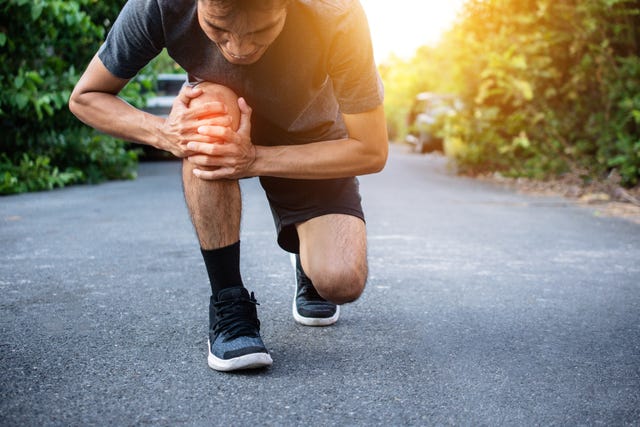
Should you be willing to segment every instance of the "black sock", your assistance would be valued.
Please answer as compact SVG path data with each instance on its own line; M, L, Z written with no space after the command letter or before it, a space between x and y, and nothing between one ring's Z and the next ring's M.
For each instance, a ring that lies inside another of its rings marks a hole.
M215 298L220 290L231 287L243 286L240 270L240 240L232 245L217 249L207 250L201 248L201 252L203 257L208 274L211 286L212 294Z

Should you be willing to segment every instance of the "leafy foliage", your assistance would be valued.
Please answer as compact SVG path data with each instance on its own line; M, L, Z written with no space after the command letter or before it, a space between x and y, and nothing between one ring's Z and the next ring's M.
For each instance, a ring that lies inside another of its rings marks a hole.
M136 152L128 149L125 143L104 135L97 134L82 125L67 109L67 101L81 71L97 50L111 23L124 3L124 0L101 1L93 0L59 1L51 0L0 0L0 110L1 133L0 138L0 194L49 189L79 182L97 182L107 179L134 178L136 168ZM134 82L125 89L125 99L140 105L144 101L138 94L142 82Z
M603 177L616 169L627 186L637 185L640 177L640 2L628 0L572 0L559 2L550 0L468 0L458 22L437 47L422 50L409 62L392 73L415 73L412 87L401 95L410 100L418 91L445 91L458 94L466 107L463 112L449 119L443 128L448 153L456 158L464 172L500 171L508 175L540 178L569 171L580 171L586 178ZM397 121L402 112L392 104L389 121ZM389 86L390 71L383 69L389 92L393 92L394 85ZM419 63L423 71L413 71ZM394 102L394 93L388 97Z

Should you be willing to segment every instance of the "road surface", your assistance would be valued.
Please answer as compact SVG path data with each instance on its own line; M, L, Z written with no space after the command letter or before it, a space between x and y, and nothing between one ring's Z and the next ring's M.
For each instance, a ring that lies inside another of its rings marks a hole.
M475 425L598 425L640 424L640 226L623 220L599 217L562 199L526 196L448 173L445 162L440 157L412 155L395 148L385 172L360 179L369 232L370 279L362 299L344 308L339 324L329 328L305 328L292 321L293 274L287 255L277 248L270 213L257 180L243 181L245 208L242 233L242 270L247 287L257 293L263 336L275 362L267 371L226 374L210 370L206 363L208 282L181 194L178 162L141 164L139 179L0 198L0 379L0 425Z

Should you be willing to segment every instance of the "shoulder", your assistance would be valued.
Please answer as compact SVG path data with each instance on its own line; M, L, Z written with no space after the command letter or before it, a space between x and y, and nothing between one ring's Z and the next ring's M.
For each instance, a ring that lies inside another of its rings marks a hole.
M318 19L322 21L334 21L343 19L353 14L353 12L362 9L358 0L294 0L295 5L302 9L306 10Z
M192 11L196 11L197 7L197 1L193 0L144 0L157 3L159 9L163 15L183 16L188 15Z
M132 14L143 19L159 19L163 21L169 20L172 21L178 20L182 17L189 16L191 11L196 12L197 2L193 0L128 0L123 9L123 13Z
M161 34L166 41L172 40L179 35L189 31L195 22L197 22L197 1L193 0L129 0L125 9L131 4L135 10L129 18L133 25L137 27L146 27L149 34Z
M310 8L314 9L321 13L334 14L338 15L349 12L351 10L356 7L359 7L359 0L294 0L295 3L303 4Z

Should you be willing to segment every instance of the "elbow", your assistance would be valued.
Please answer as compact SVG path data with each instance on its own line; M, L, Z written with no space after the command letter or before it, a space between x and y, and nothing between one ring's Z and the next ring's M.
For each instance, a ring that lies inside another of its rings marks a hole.
M89 105L88 93L81 90L80 91L77 85L72 92L69 98L68 103L68 107L71 113L75 116L82 121L84 121L83 118L86 113L85 111Z
M389 149L388 142L385 138L384 143L379 143L377 149L371 153L368 173L372 174L381 172L384 168L387 162Z
M384 168L386 164L386 160L387 160L386 156L381 156L379 155L372 159L372 160L369 165L369 168L367 172L369 174L373 174L381 172Z
M88 114L89 114L87 101L82 94L76 94L75 90L70 97L68 103L68 107L70 111L77 119L86 124L88 124Z
M68 102L68 107L70 111L74 116L78 117L82 105L79 99L78 100L79 96L78 93L77 95L75 90L74 90L71 95Z
M389 145L389 144L387 140L385 140L385 142L384 146L380 151L377 157L376 168L375 173L381 172L384 168L386 165L388 159Z

